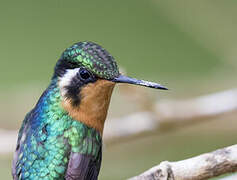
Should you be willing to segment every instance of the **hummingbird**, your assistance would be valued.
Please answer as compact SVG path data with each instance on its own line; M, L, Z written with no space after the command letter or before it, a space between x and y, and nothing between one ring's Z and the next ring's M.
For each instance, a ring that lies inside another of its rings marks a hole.
M167 88L159 84L129 77L120 73L116 62L109 52L96 43L85 41L76 43L64 51L55 66L53 75L48 87L42 94L34 108L26 114L18 134L16 149L14 155L12 169L12 175L14 180L59 180L63 179L70 180L94 180L98 179L102 157L102 138L104 125L113 89L116 83L126 83L144 86L152 88L166 90Z

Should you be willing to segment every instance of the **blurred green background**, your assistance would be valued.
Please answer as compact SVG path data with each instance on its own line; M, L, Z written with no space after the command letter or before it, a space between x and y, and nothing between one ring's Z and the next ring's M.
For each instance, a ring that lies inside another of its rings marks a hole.
M172 91L166 92L159 92L147 89L151 94L159 99L177 98L183 99L236 87L237 63L237 25L236 21L237 11L237 1L232 0L226 1L219 0L201 1L178 0L180 1L132 0L128 1L102 0L98 1L72 0L68 1L60 0L24 1L0 1L0 47L1 51L0 66L0 127L6 129L18 129L25 115L34 105L42 92L48 85L54 66L64 49L76 42L86 40L93 41L105 47L115 58L120 66L125 69L128 75L159 82L169 87ZM236 115L216 119L192 126L171 130L163 134L158 133L135 140L112 145L105 145L100 179L122 179L130 177L142 172L163 160L171 161L184 159L205 152L236 143L237 128ZM12 154L0 154L0 173L3 179L11 179L10 170ZM115 117L129 113L121 108L118 99L118 95L114 95L110 110L110 117Z

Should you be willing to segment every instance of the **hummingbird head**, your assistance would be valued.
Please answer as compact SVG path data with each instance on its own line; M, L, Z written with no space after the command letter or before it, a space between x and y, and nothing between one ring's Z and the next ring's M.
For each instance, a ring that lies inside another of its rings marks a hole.
M96 43L86 41L77 43L66 49L62 54L55 67L55 70L53 78L57 78L62 98L62 106L69 114L73 118L84 123L89 126L95 128L102 133L104 124L106 117L111 95L115 84L118 83L126 83L140 85L158 89L168 89L159 84L132 78L120 74L115 59L110 54L110 53Z

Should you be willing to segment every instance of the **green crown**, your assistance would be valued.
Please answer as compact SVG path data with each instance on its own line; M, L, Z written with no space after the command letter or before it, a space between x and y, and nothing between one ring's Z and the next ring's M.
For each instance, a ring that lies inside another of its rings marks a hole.
M70 63L74 64L77 66L83 66L96 75L101 78L108 79L113 79L113 78L118 76L119 75L119 71L116 62L113 57L109 54L110 53L100 46L92 42L85 42L87 41L83 42L76 43L64 51L61 57L61 59L65 60Z

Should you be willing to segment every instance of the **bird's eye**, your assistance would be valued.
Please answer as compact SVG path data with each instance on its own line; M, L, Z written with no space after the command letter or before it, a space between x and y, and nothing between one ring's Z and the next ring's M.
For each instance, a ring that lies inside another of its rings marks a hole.
M82 80L86 80L90 78L91 76L90 72L88 71L84 68L80 68L79 73Z

